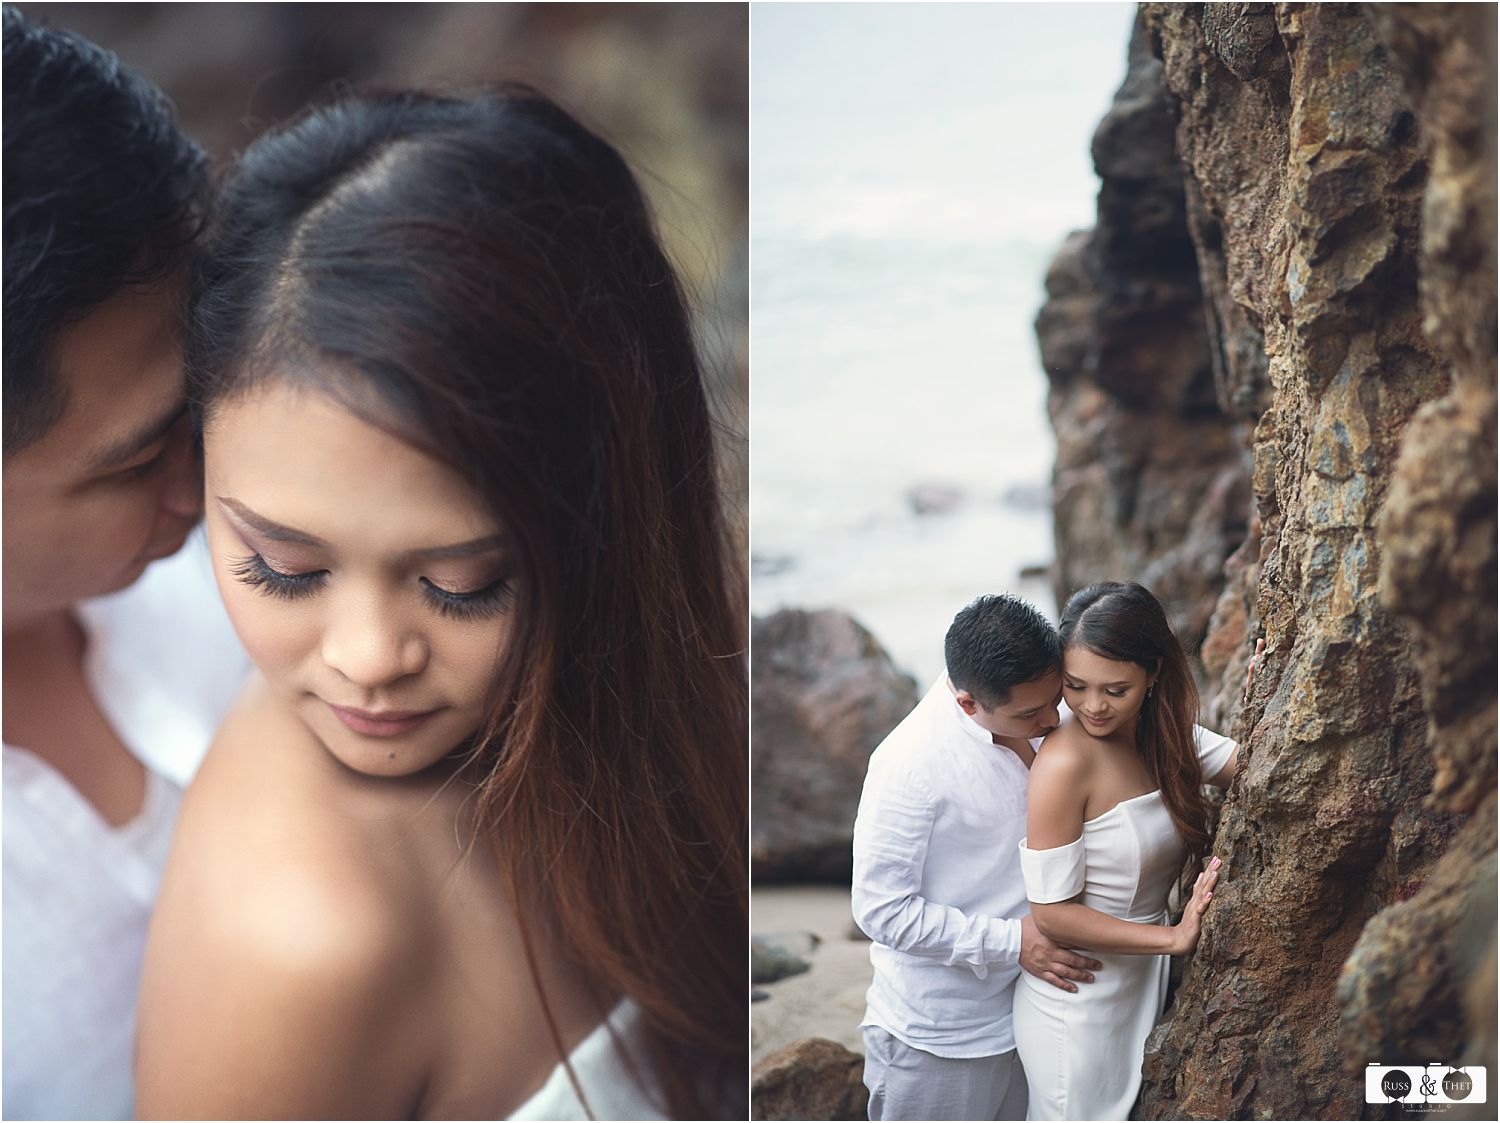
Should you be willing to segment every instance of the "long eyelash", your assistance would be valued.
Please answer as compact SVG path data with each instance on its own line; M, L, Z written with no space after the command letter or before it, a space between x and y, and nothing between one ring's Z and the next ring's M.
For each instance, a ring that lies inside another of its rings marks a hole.
M268 595L287 600L293 600L316 591L326 578L326 572L322 570L299 574L284 574L270 567L257 552L248 557L234 560L231 564L230 571L239 581Z
M458 594L443 589L422 577L421 583L431 603L444 615L461 620L480 619L498 615L508 608L513 595L513 585L509 577L499 579L485 587L470 593Z

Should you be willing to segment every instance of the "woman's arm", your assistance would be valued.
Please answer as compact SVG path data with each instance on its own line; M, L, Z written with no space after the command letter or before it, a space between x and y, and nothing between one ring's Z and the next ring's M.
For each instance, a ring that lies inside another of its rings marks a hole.
M1181 922L1172 926L1136 923L1107 915L1073 900L1049 904L1032 904L1032 914L1040 931L1056 942L1098 953L1183 955L1192 951L1198 941L1202 916L1209 902L1218 874L1216 865L1200 874Z
M1214 776L1207 778L1206 783L1220 789L1227 790L1236 775L1238 763L1239 748L1237 744L1227 763Z
M1031 904L1032 915L1040 932L1063 946L1115 954L1185 954L1196 945L1202 913L1210 899L1218 865L1200 876L1182 921L1173 927L1135 923L1114 917L1081 904L1076 897L1062 901ZM1087 754L1066 735L1052 735L1033 763L1028 788L1028 831L1026 845L1030 850L1051 850L1080 840L1092 773Z

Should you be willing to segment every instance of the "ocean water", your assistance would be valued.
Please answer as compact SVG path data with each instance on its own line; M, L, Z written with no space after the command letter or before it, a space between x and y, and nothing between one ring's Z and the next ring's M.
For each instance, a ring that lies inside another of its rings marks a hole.
M1087 152L1092 133L1123 77L1134 4L753 4L751 67L751 498L752 610L837 607L853 613L924 686L942 670L941 639L955 611L980 592L1013 591L1056 613L1049 583L1038 571L1052 560L1051 522L1045 499L1054 447L1045 412L1046 385L1032 329L1048 264L1068 231L1093 225L1097 181ZM919 515L911 499L917 489L939 496L943 510Z

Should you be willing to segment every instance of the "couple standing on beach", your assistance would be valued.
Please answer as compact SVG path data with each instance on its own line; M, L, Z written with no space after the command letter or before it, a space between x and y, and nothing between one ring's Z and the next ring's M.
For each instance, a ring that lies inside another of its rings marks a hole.
M863 1026L870 1119L1125 1119L1138 1095L1145 1040L1164 1007L1170 956L1192 952L1221 864L1209 858L1208 807L1202 785L1229 786L1239 761L1236 743L1195 725L1199 697L1182 650L1155 595L1135 582L1092 584L1070 597L1057 629L1031 606L1012 596L982 596L957 614L945 639L946 672L871 756L854 832L853 912L870 939L874 976ZM1178 924L1166 925L1168 895L1190 857L1199 873Z

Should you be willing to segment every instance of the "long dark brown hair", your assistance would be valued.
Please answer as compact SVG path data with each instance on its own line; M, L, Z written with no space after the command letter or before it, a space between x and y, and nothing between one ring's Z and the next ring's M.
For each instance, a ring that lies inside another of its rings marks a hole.
M1163 606L1149 590L1137 583L1099 582L1072 594L1063 612L1058 630L1064 651L1079 646L1107 659L1135 664L1158 677L1143 704L1136 724L1136 748L1161 796L1171 818L1186 844L1193 869L1209 848L1208 805L1202 793L1204 779L1194 736L1200 698L1180 644L1168 623Z
M555 939L600 992L629 996L645 1011L654 1075L678 1118L744 1118L747 1059L746 709L742 577L728 550L705 387L682 293L633 176L614 149L531 90L508 87L465 98L410 93L354 95L312 111L252 144L227 179L200 270L189 363L199 422L221 400L269 377L304 379L462 473L517 539L521 558L514 635L470 763L480 778L479 818L513 894L548 906L546 918L523 917L526 940Z

